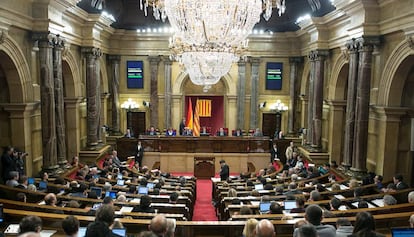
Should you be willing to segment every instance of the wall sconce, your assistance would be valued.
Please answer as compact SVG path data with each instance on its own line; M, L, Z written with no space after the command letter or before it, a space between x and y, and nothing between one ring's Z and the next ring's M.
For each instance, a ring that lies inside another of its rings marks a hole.
M262 109L266 107L266 103L268 102L264 101L266 102L259 103L259 109Z
M276 103L271 106L270 110L276 112L283 112L288 110L288 106L287 106L279 100L277 100Z
M139 108L139 105L134 101L130 98L128 98L128 100L123 102L121 105L122 110L123 109L127 109L128 111Z
M150 107L150 102L146 101L143 101L143 106L146 107Z

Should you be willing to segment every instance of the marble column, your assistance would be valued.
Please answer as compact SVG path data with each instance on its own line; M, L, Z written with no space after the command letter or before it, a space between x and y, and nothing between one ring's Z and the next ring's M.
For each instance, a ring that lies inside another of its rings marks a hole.
M99 48L90 47L82 48L82 53L84 53L86 58L86 88L87 110L87 143L88 149L94 150L98 144L98 132L100 121L100 87L98 59L102 54Z
M108 58L111 64L111 88L110 86L111 92L110 90L111 94L112 105L111 109L112 113L112 117L111 126L112 134L116 135L120 135L120 115L119 94L119 86L120 68L120 64L121 56L117 55L109 55Z
M366 172L366 166L368 138L369 103L370 101L371 73L372 59L372 55L375 45L379 45L379 37L362 37L362 38L355 39L359 49L359 59L358 72L356 101L355 116L355 128L354 137L355 141L354 145L355 153L353 157L351 170L358 172Z
M55 97L54 84L53 61L53 39L55 36L46 32L42 33L33 33L32 38L38 42L39 54L40 77L41 111L42 139L43 161L43 169L47 172L54 172L58 167L57 154L56 131Z
M64 97L62 67L62 51L64 47L64 40L58 36L54 39L53 58L54 86L55 98L56 128L57 152L57 157L58 163L61 167L65 166L67 162L66 149L66 135L65 120Z
M296 112L298 93L298 88L297 84L298 78L298 68L299 64L303 62L303 58L301 57L291 57L293 58L289 58L290 66L290 87L289 89L290 99L288 115L288 133L291 134L297 134L297 130L295 127L296 116Z
M158 65L160 61L160 57L158 56L149 56L148 59L150 63L150 73L151 71L150 78L150 126L154 126L154 127L158 128Z
M103 143L102 138L102 128L104 117L103 111L102 101L101 82L100 66L100 62L99 58L102 56L102 52L100 50L99 53L96 58L95 63L95 69L94 73L95 73L97 79L96 82L96 96L97 94L96 100L97 104L96 105L98 122L97 126L97 130L98 144Z
M239 129L243 129L244 127L245 113L245 107L246 87L246 62L245 62L241 60L241 61L238 62L238 73L237 94L237 119L236 128Z
M172 105L172 88L171 84L172 66L172 62L167 56L164 60L164 67L165 97L164 101L165 117L165 128L173 127L172 124L172 109L171 111Z
M259 91L258 93L259 77L259 73L260 59L258 58L250 58L251 66L251 94L250 115L250 129L254 129L258 127L258 99Z
M351 167L352 158L354 154L354 143L355 111L356 91L356 87L358 72L358 62L359 58L358 49L357 45L354 39L353 39L345 43L349 53L349 65L348 82L346 112L345 129L344 146L343 157L343 161L342 165L347 168Z
M308 84L308 94L307 99L308 97L307 110L307 127L306 140L306 144L309 145L313 144L313 140L312 142L313 136L313 110L314 88L315 62L311 56L313 54L309 54L308 57L310 61L310 72Z
M329 55L329 51L325 50L316 50L311 52L311 58L314 62L314 69L313 98L312 111L313 115L312 118L313 122L312 127L312 147L318 149L322 149L322 120L323 98L324 77L325 59Z

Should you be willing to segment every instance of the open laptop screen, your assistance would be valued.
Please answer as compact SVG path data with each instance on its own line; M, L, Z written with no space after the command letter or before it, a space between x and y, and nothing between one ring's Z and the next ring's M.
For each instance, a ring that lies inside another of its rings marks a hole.
M111 197L112 199L116 199L117 192L115 191L107 191L105 195L107 198L108 196Z
M35 179L33 177L29 177L28 180L28 185L33 184L35 184Z
M112 231L113 233L123 237L127 236L126 235L126 229L124 228L116 228L112 229Z
M39 189L43 190L46 189L47 189L47 182L44 181L40 181L39 184Z
M271 203L269 202L261 202L259 205L260 214L261 213L268 213L270 211L270 207Z
M392 235L392 237L413 237L414 235L414 229L412 228L393 228L391 229Z
M124 186L125 184L125 180L121 179L118 179L117 181L117 185L120 186Z
M98 187L91 187L91 192L95 192L98 198L101 197L102 191L102 189Z
M263 190L264 189L263 184L255 184L255 190Z
M148 194L148 187L144 187L140 186L138 188L138 194L144 194L144 195Z
M85 237L86 236L86 232L87 228L85 227L79 227L78 233L78 237Z
M286 210L290 210L294 208L296 208L296 201L294 200L287 200L285 201L284 202L284 209Z

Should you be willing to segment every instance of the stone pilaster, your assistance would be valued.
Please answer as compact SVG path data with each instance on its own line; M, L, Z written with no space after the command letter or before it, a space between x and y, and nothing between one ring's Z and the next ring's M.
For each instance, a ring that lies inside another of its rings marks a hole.
M171 84L172 66L172 61L167 57L165 58L164 59L164 73L165 97L164 101L165 115L165 126L168 130L169 127L173 127L172 124L172 88Z
M251 66L251 94L250 115L250 129L253 129L258 127L258 97L259 93L258 89L259 81L259 73L260 59L258 58L250 58Z
M325 59L329 53L327 50L314 50L316 51L311 51L310 55L310 59L314 62L314 70L313 77L314 75L313 88L313 92L312 115L312 144L311 142L312 147L318 149L322 148L321 137L322 139L322 120L323 98L324 72L324 67Z
M158 56L149 56L148 59L150 63L150 73L151 71L150 78L150 126L154 126L158 129L158 65L160 61L160 57Z
M54 45L53 40L55 36L47 32L41 32L32 34L32 39L38 42L39 52L40 80L41 104L42 143L43 157L43 169L48 172L55 172L59 166L57 160L56 126L55 101L54 79L53 62L53 49Z
M349 53L349 67L348 82L347 99L346 112L345 129L344 146L343 157L343 161L342 165L348 170L351 166L352 158L354 155L354 140L355 118L355 112L356 92L356 88L358 72L358 59L359 61L358 47L354 39L353 39L345 43Z
M308 57L310 61L310 72L308 84L308 94L307 99L308 97L307 110L307 124L306 143L308 145L312 145L313 143L313 107L314 91L314 87L315 67L315 61L311 58L311 54L309 54Z
M89 150L94 150L98 144L98 133L100 121L100 95L99 62L98 58L103 55L99 48L90 47L86 47L81 49L86 58L86 89L87 111L87 145Z
M365 172L366 170L367 149L368 141L368 130L369 108L370 95L371 77L372 55L375 45L379 45L380 42L378 37L363 37L355 40L358 45L359 53L359 59L356 100L355 117L355 131L354 135L355 143L354 147L355 151L355 155L353 157L351 170L358 172Z
M291 134L297 134L297 128L295 128L297 100L298 98L298 88L297 84L298 78L298 70L299 64L303 62L303 58L301 57L293 57L289 59L290 65L290 86L289 91L290 99L288 115L288 133Z
M238 64L238 73L237 94L237 125L237 129L242 129L244 128L245 114L245 107L246 87L246 62L244 61L239 61Z
M78 153L81 149L80 138L81 130L80 132L81 124L80 117L81 110L80 105L85 98L79 97L75 97L73 98L65 98L64 103L65 103L66 117L66 122L67 120L66 126L67 130L66 137L68 142L67 145L67 156L70 158L78 155Z
M55 99L56 127L57 153L57 160L60 167L64 167L67 163L66 148L66 132L65 121L64 98L64 88L62 70L62 51L64 47L64 40L58 36L54 38L53 59L54 85Z
M120 135L121 134L120 129L120 113L119 92L119 87L120 67L120 63L121 57L118 55L109 55L108 58L111 64L111 85L110 89L111 95L112 105L111 109L112 113L112 119L111 124L112 134L116 135Z

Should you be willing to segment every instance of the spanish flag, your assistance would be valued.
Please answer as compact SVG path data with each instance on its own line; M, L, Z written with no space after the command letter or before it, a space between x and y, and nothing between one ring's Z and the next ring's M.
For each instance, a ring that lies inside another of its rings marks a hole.
M187 127L192 130L193 128L193 114L191 98L189 98L187 114L186 121L186 127Z
M194 122L193 126L194 124L193 135L196 136L200 136L200 124L199 111L197 100L196 103L194 117Z

